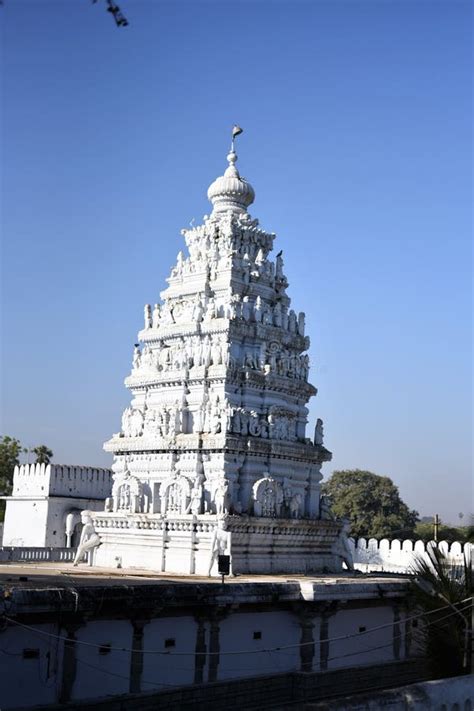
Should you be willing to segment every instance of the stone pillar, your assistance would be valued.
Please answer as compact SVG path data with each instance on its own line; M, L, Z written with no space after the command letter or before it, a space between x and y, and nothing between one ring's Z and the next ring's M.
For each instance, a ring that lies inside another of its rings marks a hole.
M334 602L321 606L320 611L320 670L325 672L328 668L328 663L330 655L329 630L329 619L336 614L339 608L339 602Z
M204 682L204 670L206 662L207 651L206 640L206 626L207 618L197 614L195 617L197 623L197 627L195 651L195 660L194 683L197 684Z
M220 607L214 609L211 614L210 619L209 655L209 665L208 680L209 682L216 681L218 677L218 669L220 658L220 623L230 612L230 607Z
M76 675L77 668L76 649L76 633L84 624L84 622L77 622L63 623L62 626L66 631L66 639L64 643L61 688L60 686L58 703L67 703L70 699Z
M393 623L393 653L395 661L400 659L401 644L402 642L401 634L400 611L399 605L395 602L393 605L394 620Z
M311 672L313 667L315 652L314 634L313 632L316 613L304 606L302 606L295 609L295 613L299 619L301 631L300 644L301 644L300 651L301 671L306 672Z
M147 619L131 619L131 624L133 629L132 642L132 650L130 658L130 678L129 693L140 693L141 689L141 677L143 669L143 631L145 626L150 621Z

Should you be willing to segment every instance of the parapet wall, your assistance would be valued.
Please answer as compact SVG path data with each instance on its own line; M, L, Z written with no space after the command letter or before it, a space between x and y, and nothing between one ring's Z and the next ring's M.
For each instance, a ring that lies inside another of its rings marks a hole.
M427 553L428 547L437 546L448 558L453 565L463 565L464 551L468 555L474 553L474 545L467 543L441 541L437 543L433 541L426 543L421 540L380 539L380 541L374 538L369 539L361 538L355 540L350 537L349 542L353 555L355 568L363 572L386 572L411 573L416 559L420 557L428 559Z
M108 469L52 464L28 464L15 467L12 496L59 496L76 498L103 499L111 495L112 481L112 471Z

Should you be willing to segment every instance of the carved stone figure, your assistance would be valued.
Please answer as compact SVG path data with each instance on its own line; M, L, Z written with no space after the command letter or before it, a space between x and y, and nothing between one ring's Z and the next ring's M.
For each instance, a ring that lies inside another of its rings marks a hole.
M343 521L342 529L339 535L339 545L340 549L341 557L346 566L349 571L353 571L354 567L353 554L348 541L349 536L350 532L351 526L349 519L345 518Z
M191 489L189 481L185 476L178 474L175 468L173 468L170 477L162 483L160 490L161 498L161 512L168 515L185 513L187 509L191 494Z
M147 303L144 307L144 329L148 329L152 327L152 316L151 305Z
M280 515L281 507L283 500L283 493L281 485L267 474L263 477L254 483L252 491L253 495L253 505L254 515L264 517L276 517Z
M300 336L304 336L305 332L305 314L304 312L300 312L298 316L298 320L297 329L298 333Z
M133 409L130 413L128 421L128 428L130 437L137 437L142 434L143 422L143 413L137 409Z
M190 513L194 515L198 515L202 513L203 487L203 480L204 478L202 473L198 472L194 480L192 490L191 489L190 501L186 509L185 513Z
M123 434L126 437L130 436L130 421L131 411L132 411L130 407L127 407L124 411L122 415L121 425Z
M73 566L77 566L84 556L95 548L100 545L100 538L96 531L89 511L85 510L81 512L81 521L83 525L79 545L73 562Z
M141 353L138 344L135 344L133 354L133 359L132 366L133 370L138 370L140 366L141 358Z
M314 441L314 445L317 446L321 446L323 445L324 435L323 420L320 418L318 418L315 426Z
M248 295L243 298L242 305L242 317L246 322L250 321L252 310Z
M325 520L334 520L334 516L331 505L331 500L329 496L325 495L321 495L320 499L319 508L319 515L320 519Z
M222 480L224 481L219 482L215 489L213 498L215 509L215 513L219 515L228 512L228 492L229 484L227 480Z
M230 554L231 546L231 535L229 531L227 531L227 522L222 516L218 521L217 525L212 535L210 547L210 557L208 571L208 576L210 577L214 565L217 561L219 555Z
M259 294L256 300L254 310L254 316L255 322L260 323L262 322L263 316L263 303L261 298Z
M276 264L275 275L276 279L282 280L284 278L283 271L283 265L282 252L280 252L276 257Z
M159 328L160 323L161 311L160 305L157 302L154 306L153 310L152 319L152 327L155 329Z
M296 315L294 311L295 310L290 310L288 318L288 329L290 333L296 333L297 329L297 322Z
M273 310L273 325L277 327L281 327L282 325L282 307L280 302L277 302Z

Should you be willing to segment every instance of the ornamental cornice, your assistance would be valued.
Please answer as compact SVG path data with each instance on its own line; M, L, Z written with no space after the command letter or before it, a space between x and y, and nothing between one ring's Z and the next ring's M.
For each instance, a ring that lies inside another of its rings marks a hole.
M336 540L341 530L341 523L337 521L309 518L291 519L228 514L223 517L226 523L226 530L230 531L234 536L253 534L292 537L296 539L311 539L316 537L320 543L322 549L331 546ZM97 530L101 532L112 529L147 530L155 531L170 530L187 532L210 533L214 531L219 524L219 517L214 514L187 514L177 515L128 513L112 512L91 512L91 517Z
M306 442L294 442L231 434L204 434L193 433L189 434L180 434L173 437L148 437L144 435L135 438L114 436L104 444L104 450L112 453L143 452L196 451L217 451L225 453L236 452L259 456L269 456L288 460L301 461L318 465L331 460L332 454L322 446L315 446Z

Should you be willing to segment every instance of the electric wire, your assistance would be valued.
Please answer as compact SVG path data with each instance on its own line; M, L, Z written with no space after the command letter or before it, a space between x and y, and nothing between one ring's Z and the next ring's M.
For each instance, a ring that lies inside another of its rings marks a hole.
M368 648L349 653L328 657L328 662L344 658L363 654L392 646L395 637L401 637L406 633L400 633L393 638L389 643ZM77 662L103 673L129 681L131 677L127 675L120 674L97 666L85 661L79 657L76 657ZM182 683L175 685L167 684L163 682L152 682L141 678L140 683L145 684L160 689L181 689L187 685ZM456 612L451 611L439 619L427 622L427 626L433 625L456 615ZM468 598L462 602L468 601L469 605L465 605L462 609L467 611L472 600ZM272 650L255 650L261 652L280 651L277 648ZM227 668L226 671L231 671L244 670L239 668L231 669ZM174 668L175 671L190 671L189 669L183 670ZM130 651L123 649L119 649L116 651ZM439 610L450 606L447 605ZM332 640L321 640L327 642ZM144 654L146 650L142 650Z
M225 652L207 652L209 656L215 655L222 656L255 654L263 652L267 652L280 651L288 649L300 648L314 644L314 640L310 642L297 643L286 645L280 645L276 647L262 649L240 650L233 650ZM62 635L53 634L19 622L7 616L3 618L12 624L31 631L37 634L62 640L69 643L72 641L76 644L90 647L99 648L103 645L70 638ZM109 646L110 651L117 651L158 655L167 656L194 656L196 651L188 652L174 652L159 650L146 650L123 647L117 647ZM321 640L327 643L335 642L363 636L388 627L393 627L393 621L360 632ZM433 610L404 618L403 623L427 616L452 607L449 603ZM456 604L459 605L467 605L461 609L458 608L450 614L457 614L470 608L472 604L472 597L468 597Z

